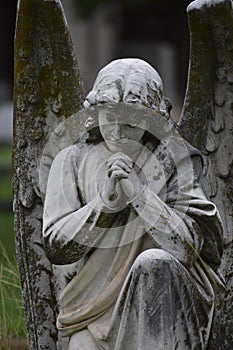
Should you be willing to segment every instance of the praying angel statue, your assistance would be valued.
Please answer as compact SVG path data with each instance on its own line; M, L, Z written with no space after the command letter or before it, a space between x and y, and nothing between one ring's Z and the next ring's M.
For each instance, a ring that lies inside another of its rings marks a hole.
M120 59L112 62L101 70L84 103L86 110L89 133L96 134L93 142L90 134L83 145L76 143L58 153L50 170L45 199L43 232L46 252L51 262L55 264L73 263L83 257L84 265L67 285L60 296L57 326L62 335L70 338L68 350L95 350L99 349L114 350L128 349L133 350L206 349L213 315L214 299L214 284L220 282L215 272L219 265L222 252L222 227L216 206L207 199L202 189L202 158L200 153L179 136L169 116L170 103L163 96L162 82L157 72L147 63L139 59Z
M115 59L100 70L90 92L85 94L63 10L59 0L20 0L18 8L15 53L15 89L14 180L17 253L22 284L30 346L34 350L206 350L231 349L230 296L228 292L232 283L230 275L232 246L231 227L232 194L230 140L232 105L227 102L233 94L230 87L233 68L229 49L224 62L220 54L213 60L214 53L223 51L222 45L231 45L225 40L221 46L216 39L226 32L233 36L232 8L228 0L216 1L194 1L187 7L192 37L188 86L181 118L177 124L171 117L172 103L163 93L163 84L160 75L148 62L138 58ZM200 20L204 28L206 37L199 32ZM203 43L207 41L213 46L207 50ZM207 57L211 64L206 67Z

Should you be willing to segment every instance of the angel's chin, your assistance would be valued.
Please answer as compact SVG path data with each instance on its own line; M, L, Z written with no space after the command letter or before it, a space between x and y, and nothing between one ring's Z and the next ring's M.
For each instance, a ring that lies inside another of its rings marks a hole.
M106 141L106 144L109 149L113 152L125 151L125 153L128 149L129 151L129 146L128 142L122 141Z

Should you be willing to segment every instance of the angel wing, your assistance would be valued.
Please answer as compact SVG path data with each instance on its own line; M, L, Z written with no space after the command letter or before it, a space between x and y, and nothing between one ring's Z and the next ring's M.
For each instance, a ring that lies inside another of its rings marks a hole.
M232 0L196 0L189 5L188 12L191 40L189 73L187 90L181 119L179 127L181 135L193 145L202 151L205 156L205 170L204 183L208 194L219 210L224 224L224 251L222 259L221 270L226 280L227 290L224 301L216 315L209 349L231 349L233 345L233 321L232 317L233 277L232 273L233 267L233 229L233 184L232 180L233 170L233 137L233 28L233 17Z
M39 182L39 164L44 147L54 129L70 115L79 110L83 102L84 96L84 91L70 35L61 5L59 0L19 0L18 7L15 43L14 115L13 173L15 225L16 242L19 270L21 278L27 326L29 335L30 348L34 350L48 349L53 350L58 349L56 325L56 284L53 279L54 269L46 257L43 249L42 230L42 217L43 205ZM52 161L52 151L50 154L44 155L44 168L49 168ZM67 132L60 128L58 133Z

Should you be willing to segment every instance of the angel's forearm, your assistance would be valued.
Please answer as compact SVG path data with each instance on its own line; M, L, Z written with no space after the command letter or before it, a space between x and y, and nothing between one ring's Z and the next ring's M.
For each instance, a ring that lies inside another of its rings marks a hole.
M103 229L95 225L100 222L104 227L104 213L101 212L102 208L102 204L96 198L86 205L53 221L48 218L46 219L46 211L44 215L45 221L43 232L45 244L47 248L47 252L52 252L48 255L52 261L51 256L59 255L62 252L73 256L74 254L70 254L72 245L75 252L75 261L79 260L83 256L89 252L92 247L96 246L98 241L103 233ZM66 255L65 260L70 259Z

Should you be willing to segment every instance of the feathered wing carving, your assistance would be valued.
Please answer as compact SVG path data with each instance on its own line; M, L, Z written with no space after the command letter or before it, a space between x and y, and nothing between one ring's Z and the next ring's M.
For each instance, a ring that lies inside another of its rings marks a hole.
M56 316L56 305L53 282L53 268L44 253L42 235L42 217L43 205L39 183L39 164L44 147L54 128L69 116L80 109L84 98L83 87L69 32L62 8L59 0L20 0L18 4L18 11L15 42L15 69L14 92L14 133L13 156L13 176L15 227L17 253L23 291L27 326L29 333L30 348L34 350L39 349L57 349L57 333L55 324ZM52 160L45 155L48 169ZM59 134L67 132L61 128Z
M233 266L233 169L233 52L233 17L232 0L198 0L191 3L188 8L188 16L190 27L191 45L189 75L185 101L179 128L183 137L205 154L205 172L204 181L207 192L211 199L218 206L224 225L224 251L222 259L221 269L226 280L227 290L225 297L224 304L220 306L220 310L216 313L211 342L210 349L231 349L233 345L233 317L233 278L232 274Z

